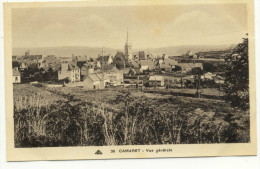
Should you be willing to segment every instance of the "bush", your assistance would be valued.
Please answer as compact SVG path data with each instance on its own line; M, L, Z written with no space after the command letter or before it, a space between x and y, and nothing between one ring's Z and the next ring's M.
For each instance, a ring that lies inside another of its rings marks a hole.
M169 103L178 105L183 104L182 108L176 107L175 111L165 111L160 107L153 104L149 104L148 100L143 99L135 102L130 93L125 93L125 95L116 97L116 101L124 104L123 109L112 109L101 103L98 106L75 99L75 97L69 97L68 101L58 101L48 104L39 105L37 99L26 99L31 101L26 104L26 107L20 106L14 106L15 135L15 147L47 147L70 146L92 146L115 145L139 145L162 144L186 144L209 143L215 143L238 142L242 140L245 142L249 141L248 133L244 133L248 131L248 124L243 129L234 123L234 118L226 116L224 121L217 122L213 119L218 117L220 113L213 114L190 105L176 98L163 100L161 104ZM202 103L195 103L199 107L203 107ZM240 132L246 134L241 136ZM43 98L40 102L45 102Z

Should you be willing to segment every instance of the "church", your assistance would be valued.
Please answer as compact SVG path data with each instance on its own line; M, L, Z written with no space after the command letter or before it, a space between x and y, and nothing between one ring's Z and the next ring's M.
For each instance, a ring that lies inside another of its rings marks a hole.
M127 33L126 42L124 48L125 52L124 53L119 51L117 53L113 59L113 62L115 66L119 69L123 69L127 67L128 67L128 63L131 62L132 62L133 58L132 51L132 47L130 42L129 41L129 37L128 30L127 28Z

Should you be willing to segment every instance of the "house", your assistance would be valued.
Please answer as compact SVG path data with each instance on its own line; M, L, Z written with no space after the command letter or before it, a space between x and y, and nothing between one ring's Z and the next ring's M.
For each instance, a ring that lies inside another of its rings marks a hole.
M98 56L97 61L100 66L99 68L101 68L102 65L111 65L113 62L113 58L111 54L103 56L100 55Z
M144 51L139 51L139 58L140 60L144 60L147 59L147 58Z
M63 80L67 79L71 82L73 83L75 82L79 82L80 80L80 70L79 68L75 63L71 62L69 63L63 63L61 64L61 68L58 72L58 80Z
M171 72L174 67L175 69L175 65L178 65L178 62L176 60L168 58L166 58L160 63L159 61L160 65L160 69L163 71Z
M60 57L60 62L63 63L68 63L72 61L72 58L70 57Z
M114 85L121 85L123 81L124 77L123 79L123 71L118 69L115 67L114 67L111 69L105 70L105 72L109 78L110 79L110 83L112 83Z
M86 55L84 56L76 56L74 60L75 60L75 62L80 69L84 64L88 63L87 62L87 56Z
M149 85L152 86L164 86L164 77L162 76L156 75L152 75L154 76L150 76L149 79Z
M82 78L89 74L93 74L94 73L95 63L93 62L87 62L87 63L83 65L80 69L81 74L81 78Z
M108 85L110 82L110 78L108 74L104 72L105 73L98 73L96 74L99 79L101 80L101 84L102 82L104 87Z
M13 77L13 83L21 83L21 75L18 69L18 67L16 67L12 69Z
M185 73L189 72L190 71L194 68L201 68L201 70L203 70L203 66L202 63L178 63L178 67L179 65L182 69L182 72Z
M148 70L153 70L154 68L154 61L153 61L149 59L145 60L140 60L141 70L141 71Z
M61 62L60 57L56 57L55 55L48 55L48 56L44 58L42 66L43 69L47 71L47 70L51 70L55 72L57 72L60 68L60 64Z
M22 57L20 62L25 64L20 66L22 66L21 69L24 69L33 64L37 64L37 67L40 68L43 66L43 59L42 55L31 55L27 56L24 56Z
M95 74L90 74L86 76L85 75L83 82L83 88L86 89L92 90L93 89L104 89L104 84L102 84L101 79Z
M43 64L46 65L52 64L52 63L56 62L60 62L59 58L58 58L54 55L47 55L49 56L45 57L44 61L43 59Z
M19 70L20 69L22 71L29 68L28 67L28 66L26 62L20 62Z
M131 76L133 76L137 73L135 69L133 68L126 68L122 70L123 72L124 77Z

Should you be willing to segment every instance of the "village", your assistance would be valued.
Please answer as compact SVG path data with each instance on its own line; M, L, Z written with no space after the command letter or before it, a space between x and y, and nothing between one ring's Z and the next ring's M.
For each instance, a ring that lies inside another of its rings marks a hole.
M65 57L52 55L44 56L40 54L32 55L28 49L23 56L12 56L13 76L13 84L23 83L38 84L40 83L49 87L81 87L87 90L94 90L103 89L111 87L121 87L142 89L147 88L157 88L161 89L178 88L195 88L199 89L203 88L219 88L224 82L224 70L227 59L232 50L210 51L193 53L189 50L181 56L169 56L166 54L154 54L147 51L140 51L133 54L131 44L128 40L128 31L127 38L124 48L124 52L119 51L114 55L105 53L104 48L102 48L98 56L89 57L86 50L86 55L82 56L72 54L72 57Z
M226 20L223 27L219 21L210 22L212 18L219 13L212 15L213 7L204 15L210 18L206 21L196 22L197 17L187 17L191 8L197 10L195 6L185 9L180 16L171 15L176 9L172 7L158 7L151 9L147 6L141 7L140 14L145 14L145 18L138 15L134 7L109 6L105 8L91 7L69 8L57 10L49 9L28 11L21 8L12 17L16 26L12 33L13 40L12 53L9 57L12 62L12 70L8 69L7 74L12 71L12 91L10 91L13 114L7 113L13 119L14 143L15 148L48 147L142 145L208 144L221 143L250 143L250 111L249 103L248 34L241 32L226 37L226 32L237 30L237 24L230 24L230 20ZM169 148L151 149L155 153L165 152ZM64 15L63 10L68 11L70 15ZM22 25L20 16L26 21ZM225 10L224 18L230 10ZM156 18L161 12L163 17ZM74 19L83 16L79 21ZM184 15L187 21L182 22ZM41 19L47 15L45 21Z

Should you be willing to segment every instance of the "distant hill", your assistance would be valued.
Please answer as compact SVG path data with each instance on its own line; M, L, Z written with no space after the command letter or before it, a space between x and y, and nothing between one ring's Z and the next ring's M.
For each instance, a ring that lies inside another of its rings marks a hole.
M86 55L90 57L96 58L101 52L102 50L101 48L93 47L70 46L64 46L66 47L53 47L31 48L13 48L13 53L12 55L20 56L24 55L25 51L30 50L30 54L35 55L33 54L37 54L45 56L50 55L54 55L64 57L71 57L73 53L76 57L78 55L82 56ZM137 54L139 50L140 51L149 51L150 53L159 54L167 54L170 56L176 56L181 55L187 52L187 51L191 51L194 53L201 51L223 50L229 49L235 46L235 45L231 44L233 45L191 45L181 46L165 47L161 48L143 49L133 49L133 54ZM110 54L115 55L118 50L118 49L105 48L105 54ZM125 49L119 49L122 51Z
M179 56L186 53L188 51L192 51L192 53L201 52L210 51L225 50L233 48L235 45L231 44L233 45L200 45L196 45L180 46L168 47L153 49L146 49L145 51L149 50L150 53L165 54L167 54L169 56Z

